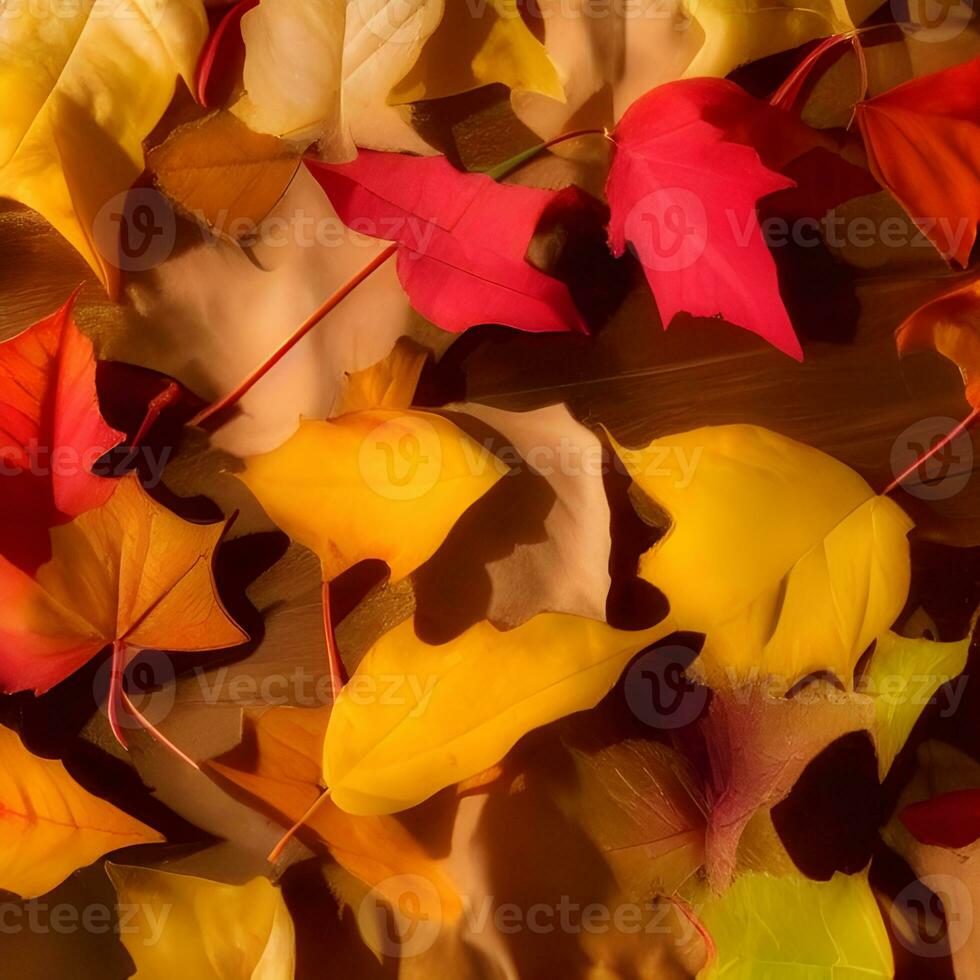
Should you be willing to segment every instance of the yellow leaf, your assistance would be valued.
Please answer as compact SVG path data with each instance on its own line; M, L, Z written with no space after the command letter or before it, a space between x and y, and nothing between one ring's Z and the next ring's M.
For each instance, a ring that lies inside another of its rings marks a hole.
M409 69L442 16L444 0L371 0L348 4L335 0L324 3L310 3L305 0L265 0L242 18L241 29L246 51L243 78L245 94L232 108L253 130L287 138L303 148L316 141L322 156L337 161L355 156L355 144L390 150L389 140L405 150L425 150L425 145L385 102L391 88Z
M452 95L494 83L501 83L514 90L538 93L564 102L564 90L556 70L545 49L524 23L517 0L489 0L478 7L457 0L448 4L441 23L426 44L413 68L391 91L392 103L408 103Z
M941 686L961 674L965 670L972 637L972 633L958 642L937 642L923 638L910 639L888 631L878 638L869 668L861 683L861 689L874 697L875 724L874 732L878 758L880 779L884 779L924 708L931 700Z
M295 930L281 892L264 878L256 878L243 885L224 884L193 876L107 863L106 869L117 893L117 905L127 911L127 926L119 935L135 964L137 980L173 980L176 976L197 980L293 980L295 968Z
M164 142L147 153L147 167L153 171L160 189L185 212L234 239L255 234L259 223L266 217L281 197L300 164L300 155L290 145L271 136L255 133L229 112L220 111L175 129Z
M137 648L192 651L218 649L243 642L247 638L221 606L213 579L212 555L225 529L225 524L197 525L183 520L153 500L133 475L123 478L107 503L51 530L52 558L38 570L33 579L0 558L0 607L4 613L0 626L0 686L7 690L44 690L74 671L108 644L118 640Z
M671 631L668 622L637 632L620 631L600 622L563 614L542 614L505 633L482 621L448 643L432 646L419 640L409 620L387 633L370 649L333 707L324 744L324 777L335 803L352 814L393 813L416 805L444 787L468 779L502 759L519 738L531 730L569 714L595 706L613 685L634 654ZM385 698L385 678L399 678L398 689Z
M83 256L113 296L118 284L117 228L104 208L112 199L128 189L143 169L142 141L157 123L173 97L177 76L192 80L198 54L207 34L207 20L201 0L131 0L109 9L94 0L84 0L52 10L48 5L24 4L0 18L0 104L4 105L0 136L0 193L39 211Z
M882 4L882 0L688 0L687 9L705 34L703 46L684 73L685 77L724 76L740 65L795 48L814 39L852 31Z
M0 888L29 899L49 892L75 871L107 853L128 846L162 841L163 837L150 828L85 790L72 779L61 762L37 758L25 748L17 734L0 725Z
M378 409L352 413L327 421L306 420L286 443L272 452L247 459L240 478L258 499L272 520L292 538L319 554L326 582L363 559L374 558L388 562L393 582L404 578L433 554L459 516L501 478L502 464L446 419L425 412Z
M855 663L872 641L892 625L905 601L911 576L907 534L913 523L892 500L876 495L860 475L823 453L768 430L747 424L703 428L658 439L639 451L615 447L637 485L671 515L672 527L640 560L640 574L667 594L676 628L707 634L703 652L690 668L711 686L729 690L761 676L774 678L769 691L782 694L807 673L829 670L850 686Z
M719 898L703 892L694 902L695 912L715 944L715 954L698 976L698 980L815 980L834 977L893 978L894 963L886 929L865 873L852 876L837 873L829 882L813 881L796 875L777 877L755 872L744 874Z
M400 337L387 357L367 368L348 374L342 398L336 414L341 415L362 410L380 408L401 409L410 407L422 371L428 356L427 350L408 338Z
M209 765L272 810L287 828L299 820L322 792L319 784L322 768L323 741L330 710L275 707L256 714L244 714L245 741L239 747ZM462 911L461 896L439 860L428 853L395 816L351 816L329 799L321 803L305 825L318 836L338 864L391 903L397 905L399 875L419 876L432 886L419 896L423 903L417 915L454 921Z

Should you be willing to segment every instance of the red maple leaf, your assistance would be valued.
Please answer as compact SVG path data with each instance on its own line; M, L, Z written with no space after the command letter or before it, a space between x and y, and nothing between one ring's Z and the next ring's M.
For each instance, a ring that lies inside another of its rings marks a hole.
M124 435L109 426L101 416L95 386L95 363L91 341L79 331L71 315L74 295L58 311L0 345L0 552L21 568L32 570L49 557L48 529L106 502L117 482L93 474L91 468L98 459L124 439Z
M980 56L964 64L913 80L856 105L856 118L865 141L870 167L882 185L887 188L947 261L966 267L976 239L977 224L980 219Z
M461 332L476 324L497 323L532 332L586 330L565 284L534 267L525 258L528 245L545 211L562 203L565 193L499 183L482 174L458 172L444 157L422 157L362 150L355 161L345 164L326 164L310 160L306 164L326 192L342 221L362 234L397 243L397 276L415 309L437 325L450 332Z

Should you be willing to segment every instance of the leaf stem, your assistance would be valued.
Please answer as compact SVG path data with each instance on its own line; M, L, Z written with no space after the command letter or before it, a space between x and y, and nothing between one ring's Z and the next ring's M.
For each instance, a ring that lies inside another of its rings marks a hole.
M331 681L331 694L332 702L335 703L347 680L344 667L340 657L333 626L330 605L329 582L325 580L322 585L322 610L325 641Z
M918 458L898 476L882 491L882 495L886 495L895 489L904 482L906 478L916 471L926 462L948 445L962 433L966 431L980 416L980 408L975 408L968 416L926 452Z
M359 285L396 253L399 244L391 243L364 267L323 302L264 362L229 393L205 408L191 419L189 424L198 426L213 416L233 406L260 380L330 312Z
M139 446L159 417L164 409L177 402L180 398L180 386L174 381L170 381L165 388L149 401L144 418L138 430L131 443L131 448L135 449Z
M110 727L115 738L122 748L129 751L129 746L121 724L120 707L137 722L156 740L185 763L200 772L200 766L171 741L139 711L126 692L124 686L127 646L124 640L117 640L113 642L109 691L107 701L107 712Z
M267 861L273 864L277 862L286 846L289 842L303 826L326 801L330 795L329 788L322 791L321 793L307 810L293 826L282 837L268 856Z
M591 135L605 136L609 140L613 139L607 130L595 128L588 128L573 131L559 135L545 142L533 146L521 152L484 172L486 176L498 181L512 172L545 150L570 140Z

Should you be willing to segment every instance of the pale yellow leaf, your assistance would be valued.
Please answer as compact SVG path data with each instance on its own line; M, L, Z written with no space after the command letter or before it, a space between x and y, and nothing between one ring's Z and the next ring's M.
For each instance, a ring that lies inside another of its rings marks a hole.
M243 885L229 885L189 875L107 863L106 867L117 894L117 907L125 911L127 927L119 935L136 965L137 980L174 980L175 976L196 980L293 980L295 969L295 929L281 892L264 878L256 878Z

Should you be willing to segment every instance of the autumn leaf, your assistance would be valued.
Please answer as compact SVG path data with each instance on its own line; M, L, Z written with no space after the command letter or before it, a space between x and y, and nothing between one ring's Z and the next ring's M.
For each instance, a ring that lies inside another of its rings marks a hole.
M762 873L742 874L722 896L701 896L695 902L695 913L713 941L716 952L697 980L725 977L734 980L759 980L764 977L858 976L891 980L895 970L888 935L865 873L851 876L838 873L827 882L814 881L798 876L775 877Z
M960 641L938 642L925 638L910 638L888 631L877 638L873 656L861 683L861 689L874 696L875 723L873 729L878 758L880 779L884 779L912 731L923 709L930 703L941 686L959 676L966 668L972 633Z
M45 8L26 8L0 25L0 99L5 107L5 123L0 141L0 194L21 202L41 213L82 255L113 296L119 284L118 229L106 207L130 187L143 169L143 141L168 107L179 75L192 86L197 56L207 34L207 21L201 0L164 0L149 7L138 5L123 16L106 16L99 5L79 4L62 11L54 22Z
M295 435L276 451L247 459L240 477L279 528L318 554L326 582L360 561L372 557L388 563L393 582L405 577L433 554L459 516L500 478L503 467L495 458L481 459L479 446L449 421L427 412L374 409L347 414L328 421L304 420Z
M801 123L797 118L753 97L729 80L689 79L660 86L635 101L610 135L616 148L605 188L610 207L609 243L614 255L622 255L628 244L640 260L666 329L679 311L702 317L718 316L758 334L784 352L801 360L802 353L779 293L775 264L766 244L756 212L762 198L775 213L818 220L843 201L880 190L868 172L841 159L834 139Z
M355 146L376 146L383 149L424 150L427 146L386 102L391 87L408 71L443 16L444 0L383 0L366 4L335 3L311 5L300 0L266 0L240 18L245 50L243 77L244 94L231 108L251 129L285 138L303 149L315 142L323 159L342 160L355 156Z
M319 783L322 771L323 741L330 709L272 708L258 712L245 712L243 745L208 765L280 817L286 827L299 821L322 792ZM419 875L432 885L436 900L423 903L422 914L452 921L463 911L459 890L438 858L428 853L405 826L394 817L388 815L351 817L328 798L309 816L306 825L338 864L388 901L397 902L398 875ZM423 900L433 897L426 888Z
M574 712L593 707L608 692L629 660L642 649L670 632L669 623L636 632L619 631L599 622L564 614L543 614L510 631L500 632L484 621L448 643L434 646L419 641L409 620L389 631L370 649L333 707L324 744L324 779L336 804L349 813L366 815L390 813L412 807L444 787L473 776L499 761L525 732ZM400 696L387 704L359 693L377 684L381 675L406 678Z
M440 410L512 466L505 479L451 530L437 554L414 575L417 624L423 617L433 631L458 632L485 618L501 629L513 628L541 612L563 612L604 621L610 588L611 516L603 480L603 450L596 435L574 419L565 405L553 405L527 412L510 412L476 403L451 404Z
M895 902L891 916L895 928L915 948L924 942L932 944L935 936L944 939L942 948L949 951L957 980L973 977L980 962L980 950L971 914L980 896L980 852L975 837L977 826L974 807L980 782L980 772L974 759L944 743L929 741L919 747L917 769L903 791L893 817L882 830L882 839L907 862L922 884L908 887L901 901ZM931 894L938 894L940 902L927 908L921 898L928 900Z
M917 351L933 349L958 365L963 378L967 400L974 410L980 410L980 277L943 294L920 307L904 321L896 333L896 343L899 353L903 355Z
M190 651L218 649L243 642L247 638L225 612L216 593L211 559L226 525L193 525L153 501L134 475L123 478L107 502L52 530L52 557L31 577L0 558L2 625L0 629L0 687L7 692L31 689L40 694L68 676L110 643L124 643L130 647Z
M346 224L397 244L398 277L414 308L444 330L460 332L478 323L499 323L530 331L586 330L565 284L537 270L524 259L529 243L543 214L561 198L558 194L528 187L499 184L482 174L458 172L442 157L425 158L361 151L355 162L330 166L307 160L307 164Z
M493 83L501 83L516 91L536 93L557 100L564 99L561 83L545 48L535 37L524 22L518 0L494 0L478 5L454 3L450 0L441 22L426 42L414 66L392 89L390 100L395 104L442 98Z
M369 367L348 373L345 386L335 414L340 415L371 409L408 409L412 403L420 376L430 352L407 338L399 338L388 355Z
M681 3L669 2L646 8L644 16L636 16L628 5L610 6L602 16L595 16L591 0L539 0L527 11L543 28L544 48L556 68L564 91L564 102L535 91L512 90L510 100L514 111L521 122L546 141L571 130L590 128L611 128L631 103L655 87L679 79L702 45L698 30L692 28L690 15ZM578 160L586 148L579 144L573 153Z
M738 66L798 47L812 40L830 35L850 33L881 5L880 0L782 0L774 4L765 0L743 0L736 5L720 0L691 0L686 7L704 33L704 44L685 72L686 77L709 76L724 77Z
M302 167L266 221L248 252L224 237L202 236L199 225L178 219L176 253L160 266L127 276L127 293L133 321L105 331L100 340L100 356L163 371L209 402L231 389L330 295L380 253L385 245L346 229L313 177ZM274 450L295 432L300 417L323 418L337 413L347 373L369 367L387 354L400 335L451 340L451 336L430 326L411 310L391 262L371 274L370 288L358 289L330 315L329 329L312 333L237 404L238 412L211 436L214 447L242 457Z
M628 243L634 249L656 299L663 324L667 327L679 311L706 317L720 316L759 335L784 352L801 360L802 352L779 294L775 265L762 236L755 210L760 198L794 186L792 181L764 167L753 148L727 141L722 130L702 117L703 88L676 82L654 90L632 105L611 134L616 147L605 190L610 206L609 243L614 255L623 255Z
M106 869L116 892L118 907L134 911L120 937L136 966L136 975L143 980L170 980L177 975L242 980L292 980L295 969L295 929L281 892L264 878L256 878L238 886L154 869L107 863Z
M38 758L26 749L17 734L8 728L0 725L0 838L0 888L28 899L48 893L75 871L111 851L129 846L163 841L163 836L87 791L73 780L60 761Z
M221 111L186 124L172 131L166 140L147 153L147 166L154 174L159 187L182 211L234 239L251 237L284 193L299 165L300 155L281 140L253 132L229 112Z
M892 193L924 235L949 262L967 268L980 216L980 57L968 62L906 83L856 106L856 118L865 142L870 165L879 182Z
M822 750L844 734L873 728L874 712L871 699L864 696L843 696L831 686L815 682L792 697L771 697L762 686L741 688L732 692L715 693L706 717L698 723L708 758L708 814L705 861L709 883L719 893L729 887L735 875L740 841L749 823L761 810L768 812L789 794L806 767Z
M697 871L704 862L706 806L699 780L692 768L677 750L653 741L631 738L596 747L568 746L577 777L572 805L564 804L599 847L610 866L625 897L639 902L651 894L674 895Z
M74 295L59 310L0 345L0 378L4 387L0 402L0 457L4 473L0 485L0 550L9 561L31 572L49 556L48 529L105 503L115 488L115 482L95 475L90 471L97 460L124 439L124 434L109 427L101 416L95 385L95 361L91 341L79 331L72 316Z
M666 593L677 629L706 633L703 651L689 669L717 690L730 690L753 678L774 678L771 693L782 694L807 674L828 670L850 688L856 662L871 642L893 624L905 601L911 573L906 535L913 523L891 499L877 495L857 473L827 455L771 431L750 425L729 425L703 428L658 439L638 451L615 447L637 486L670 515L672 523L666 534L640 559L640 575ZM767 528L762 540L758 528Z

